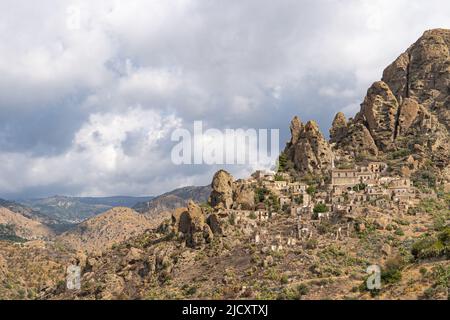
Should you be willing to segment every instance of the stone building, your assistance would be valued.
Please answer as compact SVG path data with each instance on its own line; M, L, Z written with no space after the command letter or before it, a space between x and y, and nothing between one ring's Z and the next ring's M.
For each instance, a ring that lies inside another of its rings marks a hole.
M354 169L333 169L331 172L331 184L334 186L352 186L358 184L359 182L358 170Z
M384 172L387 168L387 164L383 162L369 162L368 167L367 165L368 170L369 170L374 173L380 173Z
M289 192L290 192L294 194L303 194L306 192L307 186L308 185L300 183L298 182L291 182L293 183L289 183L288 186Z

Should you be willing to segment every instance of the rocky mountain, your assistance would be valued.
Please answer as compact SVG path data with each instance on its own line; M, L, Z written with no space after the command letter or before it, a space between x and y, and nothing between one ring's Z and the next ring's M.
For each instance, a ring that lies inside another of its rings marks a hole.
M128 197L124 196L108 197L80 197L54 196L53 197L37 199L28 199L20 200L21 203L31 208L35 211L45 215L64 224L75 224L106 211L114 207L120 206L127 207L132 207L142 201L148 201L154 197Z
M450 180L450 148L448 143L450 136L449 132L450 124L450 67L450 30L436 29L425 32L421 38L384 70L382 80L374 83L368 90L360 111L354 118L347 121L341 113L337 114L330 131L332 147L338 161L346 162L370 158L385 160L399 159L403 160L411 156L416 164L400 166L398 171L408 176L419 170L431 170L439 181Z
M156 227L158 224L151 220L129 208L123 207L117 207L94 217L90 218L57 237L56 241L66 245L71 248L78 250L91 252L95 251L100 252L116 244L138 235L149 229Z
M186 207L189 201L192 200L198 203L206 203L211 192L210 186L203 186L199 187L193 186L188 187L183 187L161 195L154 198L149 201L141 202L135 205L133 209L139 212L149 216L153 216L158 215L162 213L170 214L171 211L177 208Z

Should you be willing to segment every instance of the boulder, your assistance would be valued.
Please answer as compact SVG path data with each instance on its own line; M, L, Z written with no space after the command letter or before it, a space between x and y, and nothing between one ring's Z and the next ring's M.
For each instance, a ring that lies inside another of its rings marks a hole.
M207 242L210 242L213 238L213 233L210 228L206 221L206 217L204 213L200 207L191 200L188 204L187 209L183 210L184 209L175 210L172 216L173 230L177 233L182 235L186 240L186 244L190 247L195 248Z
M214 208L218 208L231 209L233 204L233 183L234 179L229 173L224 170L220 170L214 175L211 186L213 190L212 191L209 200L210 205Z

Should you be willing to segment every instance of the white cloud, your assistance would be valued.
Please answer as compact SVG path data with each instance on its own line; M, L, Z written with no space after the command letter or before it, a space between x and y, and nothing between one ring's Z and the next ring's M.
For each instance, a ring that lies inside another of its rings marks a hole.
M220 129L230 127L281 128L281 142L287 140L289 119L296 113L303 119L317 118L323 130L327 131L335 112L342 110L349 116L358 109L368 87L381 77L382 70L422 34L424 30L437 27L449 27L450 2L443 0L419 1L389 0L367 1L351 0L295 1L227 0L209 1L191 0L67 1L43 0L37 5L25 0L2 0L0 10L3 14L0 25L0 98L0 158L4 163L0 178L0 194L20 194L33 186L49 192L116 194L121 193L161 192L184 183L209 183L212 168L173 168L169 163L170 151L163 141L170 128L200 120ZM68 7L80 8L80 28L68 28ZM237 176L249 168L230 168Z

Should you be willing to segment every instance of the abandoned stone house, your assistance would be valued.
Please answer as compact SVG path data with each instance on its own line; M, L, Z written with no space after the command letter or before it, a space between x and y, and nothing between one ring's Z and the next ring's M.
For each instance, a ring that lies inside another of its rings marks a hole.
M287 191L287 187L288 185L287 181L274 181L273 184L274 188L279 191Z
M305 206L291 206L291 215L295 216L308 215L312 214L313 212L313 206L311 205L307 205Z
M282 208L287 205L290 205L292 201L291 198L291 197L283 195L279 197L279 201L280 205Z
M291 182L293 183L289 183L288 186L289 192L291 192L293 194L303 194L306 192L307 186L308 185L297 182Z
M403 203L409 203L412 199L415 196L414 191L411 187L411 183L410 179L406 178L398 178L391 181L388 188L391 198L394 202Z
M263 221L265 221L269 219L270 218L270 214L266 208L265 204L263 203L258 203L255 209L255 213L258 220Z
M302 197L303 202L302 200L302 202L303 206L307 206L311 204L311 196L309 194L305 193L304 193Z
M368 170L374 173L381 173L386 171L387 167L388 167L386 163L380 162L369 162L368 167L367 165Z
M271 172L269 172L262 170L256 170L251 176L258 181L263 181L261 180L269 181L273 181L274 179L275 174Z
M358 167L350 169L337 169L333 168L331 172L331 182L332 186L352 186L356 185L360 183L368 183L375 184L377 178L379 178L381 173L386 171L387 167L387 164L380 162L371 162L366 166Z
M333 169L331 173L331 184L334 186L348 186L355 185L359 183L358 172L356 169Z

